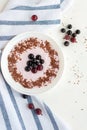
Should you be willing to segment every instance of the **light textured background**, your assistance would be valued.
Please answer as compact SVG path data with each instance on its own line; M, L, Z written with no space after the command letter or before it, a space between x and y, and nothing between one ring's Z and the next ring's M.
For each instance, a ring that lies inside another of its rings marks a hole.
M49 34L57 41L61 48L64 54L65 58L65 62L66 64L64 73L62 78L60 82L59 83L58 87L57 87L46 93L39 95L38 96L44 100L51 108L55 113L68 123L72 130L87 130L87 100L86 102L87 96L87 39L87 13L86 15L87 9L87 0L75 0L74 4L73 5L68 11L63 14L61 26L55 30L54 30L47 32ZM61 27L63 27L64 24L65 26L69 23L71 23L73 26L73 30L77 29L78 27L81 31L81 35L79 35L77 39L78 43L74 44L70 44L70 46L68 47L64 47L63 44L63 38L62 40L63 35L61 35L59 31ZM0 0L0 8L2 11L2 8L7 0Z

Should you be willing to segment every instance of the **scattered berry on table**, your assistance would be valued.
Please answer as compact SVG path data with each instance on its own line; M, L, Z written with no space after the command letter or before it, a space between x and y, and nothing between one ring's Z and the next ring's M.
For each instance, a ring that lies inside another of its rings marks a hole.
M27 97L28 99L28 95L23 94L22 97L26 99Z
M77 38L73 37L70 39L72 43L76 43L76 39Z
M64 33L66 34L65 35L63 39L65 39L64 44L65 46L69 46L69 44L72 43L76 43L77 41L76 37L78 37L76 36L82 32L78 29L73 32L72 27L72 26L73 25L69 24L65 27L67 28L61 28L61 32ZM66 32L67 33L65 33L65 32ZM70 42L70 43L69 43L69 42Z
M68 29L71 29L72 27L71 23L70 25L69 23L67 26Z
M70 35L65 35L64 39L69 40L70 40Z
M33 103L29 103L28 106L29 109L34 109L34 104Z
M67 33L68 35L72 35L72 31L70 30L68 30Z
M36 114L38 115L42 115L42 110L40 108L36 108L35 111Z
M67 41L65 41L64 44L65 46L69 46L69 42Z
M76 34L80 34L81 33L79 29L77 29L76 32Z
M32 21L36 21L38 18L38 16L36 15L32 15L31 17Z
M61 31L63 33L67 32L66 31L65 28L62 28Z
M74 34L73 32L72 37L76 37L77 36L75 32Z

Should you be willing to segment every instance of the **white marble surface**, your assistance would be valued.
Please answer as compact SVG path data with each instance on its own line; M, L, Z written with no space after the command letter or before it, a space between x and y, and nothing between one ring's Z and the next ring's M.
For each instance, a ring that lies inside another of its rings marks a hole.
M66 65L64 73L62 78L58 86L59 87L56 87L50 91L46 93L39 95L38 96L44 100L51 108L57 115L57 116L61 117L64 121L68 123L72 130L87 130L87 100L86 102L87 96L87 40L84 39L87 39L87 14L86 16L87 8L87 1L85 0L84 1L80 0L76 0L74 3L72 8L70 8L70 10L63 14L61 27L56 29L49 32L46 33L48 33L57 41L61 48L64 54L65 58ZM63 46L63 41L62 39L63 35L61 35L59 31L63 24L66 25L70 22L73 26L73 30L77 29L78 27L81 31L81 34L79 35L77 39L78 43L74 44L70 44L70 46L68 47ZM0 0L0 8L1 10L3 6L7 0Z

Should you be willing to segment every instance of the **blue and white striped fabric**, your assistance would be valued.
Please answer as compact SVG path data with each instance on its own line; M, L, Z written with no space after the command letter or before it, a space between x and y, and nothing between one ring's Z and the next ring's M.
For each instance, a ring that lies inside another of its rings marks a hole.
M21 95L13 90L11 88L5 81L0 71L0 130L69 130L66 125L55 116L46 104L41 101L35 97L31 96L28 97L28 99L23 99ZM32 30L32 31L36 30L41 31L46 30L52 27L56 27L59 25L60 21L60 12L61 14L60 8L62 11L61 4L63 8L63 6L65 1L68 1L66 0L41 0L41 2L39 4L37 0L32 0L31 1L32 3L29 2L29 0L9 0L9 1L5 9L0 15L0 49L2 49L9 40L16 35L23 32ZM35 105L35 107L38 107L42 109L43 115L41 116L37 116L34 112L29 110L27 106L28 103L31 103L32 101ZM38 19L36 22L32 22L30 18L32 14L34 14L38 15ZM36 5L35 3L34 5L35 1L37 1ZM68 0L69 3L70 0Z
M4 47L8 40L9 40L16 35L23 32L30 31L45 31L45 32L50 29L58 27L61 21L61 15L62 9L65 9L70 2L73 0L9 0L9 1L5 9L0 15L0 49ZM31 16L34 15L34 14L38 16L38 20L34 22L34 21L31 20ZM37 2L39 1L39 3Z
M10 88L10 87L4 80L1 73L0 74L0 130L69 130L69 129L61 120L57 118L54 114L45 103L41 101L35 97L33 96L29 96L27 97L29 98L25 99L20 95L22 94L17 93ZM43 115L36 115L34 111L32 111L27 107L28 103L32 103L34 104L36 108L41 108Z

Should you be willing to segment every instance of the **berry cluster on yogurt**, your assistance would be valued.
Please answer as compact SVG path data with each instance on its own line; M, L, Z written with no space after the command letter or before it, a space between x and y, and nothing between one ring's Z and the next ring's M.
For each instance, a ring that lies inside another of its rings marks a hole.
M72 25L70 24L68 24L66 30L65 28L61 28L61 32L64 33L65 33L64 39L65 39L64 45L66 46L70 46L69 45L71 41L71 43L76 43L77 41L76 42L76 37L79 33L80 35L80 30L78 29L73 32L71 29L72 29ZM70 41L70 42L69 42L69 41Z
M38 55L34 56L35 55L31 53L31 54L28 55L28 59L29 59L26 64L25 69L26 73L27 72L31 71L33 73L37 73L37 71L39 71L43 70L43 67L44 61L41 56L42 55Z

